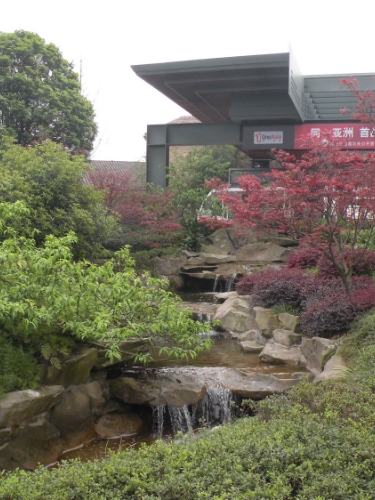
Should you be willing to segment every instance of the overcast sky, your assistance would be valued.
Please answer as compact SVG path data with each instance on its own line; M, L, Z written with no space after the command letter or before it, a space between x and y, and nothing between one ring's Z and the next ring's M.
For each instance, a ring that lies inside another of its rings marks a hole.
M135 75L130 65L185 60L283 52L288 52L290 43L304 75L345 73L351 75L355 73L375 73L373 21L375 12L375 0L362 0L355 2L332 0L235 0L228 1L212 0L66 0L58 2L54 0L0 0L0 32L11 32L21 29L37 33L48 42L57 45L66 59L73 63L78 73L82 59L83 93L93 102L100 131L92 158L104 160L139 160L144 157L146 144L143 138L147 124L165 123L187 113Z

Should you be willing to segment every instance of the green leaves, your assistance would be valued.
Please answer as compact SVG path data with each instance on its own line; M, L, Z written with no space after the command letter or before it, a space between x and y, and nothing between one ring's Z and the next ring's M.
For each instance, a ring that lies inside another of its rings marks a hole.
M28 345L41 352L45 358L55 362L56 352L61 351L61 338L68 336L80 341L105 341L109 360L120 359L118 344L123 340L131 338L149 338L151 346L157 341L162 343L168 355L182 358L193 357L201 350L210 346L210 341L199 335L210 327L192 320L189 312L181 308L179 299L166 290L166 282L147 275L138 276L134 270L134 262L127 247L118 252L115 257L100 266L86 261L72 262L71 246L78 240L72 232L61 238L51 235L47 235L44 247L37 247L34 239L20 236L15 232L0 244L0 327L16 342ZM27 214L25 206L20 203L14 206L2 203L0 207L0 219L11 220L13 215ZM144 353L139 356L139 361L146 362L151 358ZM3 221L2 228L6 233L6 225Z
M116 230L117 222L111 212L104 207L102 193L97 192L91 187L83 184L82 178L88 165L82 156L68 154L60 145L47 141L40 145L29 148L24 148L17 145L9 145L4 149L0 163L0 196L3 201L12 202L22 200L28 205L28 218L24 217L22 226L14 220L9 230L17 230L19 234L31 235L30 227L35 230L34 236L39 245L43 242L46 234L53 234L57 236L62 236L73 230L77 236L73 249L75 257L91 257L97 253L110 234Z
M81 94L78 76L73 70L72 65L63 58L58 48L52 44L46 44L44 40L34 33L23 31L17 31L13 33L0 33L0 124L14 131L18 143L25 146L48 138L63 145L70 150L85 152L91 152L97 131L92 104Z

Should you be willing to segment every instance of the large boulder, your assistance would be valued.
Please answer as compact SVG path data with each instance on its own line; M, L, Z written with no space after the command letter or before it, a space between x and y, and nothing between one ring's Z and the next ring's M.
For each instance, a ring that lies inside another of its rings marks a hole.
M275 329L272 334L275 342L289 348L290 347L292 346L301 344L302 340L302 335L294 332L290 330L282 329Z
M160 369L155 371L153 375L138 380L124 377L110 382L110 389L113 396L127 403L144 404L155 407L167 404L173 407L180 407L199 404L209 389L220 387L230 390L234 395L238 395L244 398L260 399L270 395L283 393L300 382L296 378L284 379L279 379L272 375L258 374L248 374L236 369L220 367L179 367L181 368Z
M210 244L219 249L223 251L227 254L234 254L236 249L236 248L231 237L231 230L223 228L216 230L216 231L206 238L206 244Z
M206 265L229 263L236 262L236 255L230 255L217 248L213 246L206 246L202 245L202 252L200 255Z
M255 319L250 307L248 300L237 296L231 296L222 304L220 304L213 318L214 322L216 320L220 321L222 329L238 332L244 332L252 329L256 329Z
M346 376L347 372L347 367L343 358L337 351L327 362L324 367L324 370L315 377L314 382L320 382L324 380L335 378L341 378Z
M89 379L91 370L97 362L98 356L98 350L90 347L91 348L82 348L76 353L68 357L60 368L51 365L48 368L43 381L47 385L61 385L66 388L72 385L78 385L86 383Z
M24 421L34 417L48 410L57 404L63 396L64 390L63 386L51 386L45 387L38 390L27 390L11 392L1 397L0 402L0 428L17 425Z
M34 470L40 464L47 465L57 460L63 450L63 440L61 439L59 430L46 419L46 413L24 422L19 426L14 427L11 431L6 443L1 446L0 459L0 470L14 470L18 468L29 470ZM27 495L25 491L25 499Z
M157 271L158 275L161 275L169 277L171 275L178 275L179 271L182 266L186 265L188 260L186 256L171 256L164 258L156 257L152 260L153 264Z
M332 357L336 350L336 343L332 340L318 337L308 338L304 337L300 347L303 355L306 360L306 365L309 369L313 370L317 370L317 372L322 372L325 365L331 356Z
M279 245L275 245L271 243L261 243L259 242L246 245L241 247L236 251L237 261L256 262L286 262L292 250L283 247Z
M83 384L80 386L72 386L68 388L59 402L53 409L51 415L50 422L59 430L66 447L73 447L94 437L92 406L92 401ZM106 404L103 397L103 405ZM93 383L98 385L98 382Z
M119 347L119 354L121 355L121 359L117 359L115 363L131 361L138 352L148 349L148 343L147 339L128 339L120 342ZM113 365L114 363L110 361L106 355L104 348L105 348L105 343L97 344L100 348L98 352L97 360L94 367L96 369L104 368Z
M270 364L283 364L289 366L300 366L301 362L301 350L297 347L286 347L280 344L276 344L272 339L264 347L264 348L260 354L259 357L262 362Z
M278 314L278 319L284 329L293 331L294 332L300 332L300 316L298 316L287 313L283 312L285 313L282 313Z
M262 332L263 336L268 338L272 338L272 334L273 330L279 327L279 323L277 317L272 309L260 307L261 306L257 306L252 308L255 315L255 321L258 329Z
M133 413L110 413L101 416L98 421L93 425L97 436L103 439L135 434L139 432L142 429L143 423L139 416Z
M135 404L145 404L154 407L166 404L175 407L181 407L185 405L196 405L201 401L206 393L206 389L203 381L192 376L179 372L177 376L172 369L158 372L158 376L138 379L123 377L109 382L110 391L112 396L117 398L126 403Z

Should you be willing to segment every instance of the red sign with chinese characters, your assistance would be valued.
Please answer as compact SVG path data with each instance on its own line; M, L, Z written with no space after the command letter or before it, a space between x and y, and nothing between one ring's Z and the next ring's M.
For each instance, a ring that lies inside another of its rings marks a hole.
M337 140L338 145L346 149L375 150L375 128L372 124L364 123L342 123L338 124L321 123L317 124L309 124L295 125L294 146L295 149L307 149L302 146L302 142L301 139L305 139L310 136L319 138L324 132L330 132L332 137Z

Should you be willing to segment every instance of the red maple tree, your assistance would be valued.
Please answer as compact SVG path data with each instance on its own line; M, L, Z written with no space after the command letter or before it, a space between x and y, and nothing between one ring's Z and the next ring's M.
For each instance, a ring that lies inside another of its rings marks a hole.
M246 175L238 178L238 183L242 191L242 197L234 196L227 190L228 185L218 185L212 182L219 194L220 199L229 207L233 216L230 224L242 228L247 227L272 234L283 234L298 241L301 246L319 248L336 269L343 283L346 293L351 294L353 268L364 257L367 247L375 232L374 224L375 212L375 153L361 154L355 151L343 151L326 133L320 138L307 138L305 146L307 150L299 159L284 151L275 151L276 157L284 169L274 170L265 177ZM360 237L364 241L363 252L356 251ZM205 219L205 222L220 225L221 221Z
M181 230L181 226L178 222L178 216L172 208L173 195L166 190L146 189L133 183L131 173L124 171L106 171L97 169L88 172L89 181L96 189L105 192L105 206L119 215L121 225L126 228L131 242L143 246L150 247L169 246L173 244L175 237L175 233Z

